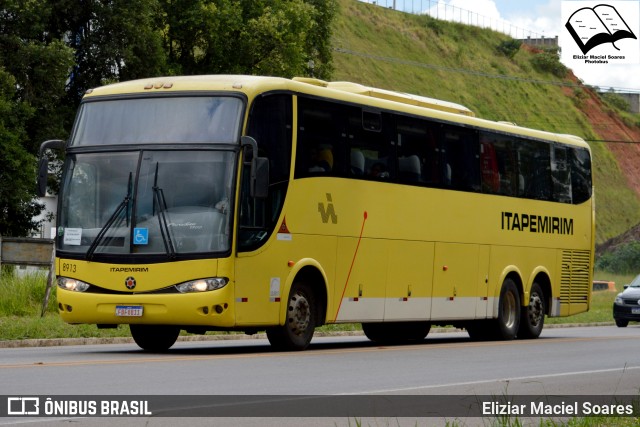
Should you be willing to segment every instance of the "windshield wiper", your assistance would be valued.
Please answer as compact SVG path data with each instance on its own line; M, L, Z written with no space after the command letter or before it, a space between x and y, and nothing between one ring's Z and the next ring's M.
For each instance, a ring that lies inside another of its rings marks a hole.
M86 258L90 260L92 259L95 251L107 232L115 222L122 211L126 209L125 218L128 227L129 223L129 204L131 200L132 186L132 171L129 175L127 187L127 193L121 203L116 208L105 224L100 230L98 234L92 242L86 254Z
M167 208L165 199L163 189L157 186L159 162L156 162L155 174L154 179L154 184L152 188L154 197L154 209L157 202L158 206L158 214L159 226L166 252L170 258L175 258L176 254L174 246L171 238L169 226L165 214Z

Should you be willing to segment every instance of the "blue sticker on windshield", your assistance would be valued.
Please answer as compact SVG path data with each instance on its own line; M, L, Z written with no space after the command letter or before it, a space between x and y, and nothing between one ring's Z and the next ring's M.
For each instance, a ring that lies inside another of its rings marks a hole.
M147 245L148 243L148 229L146 228L134 228L134 244L139 245Z

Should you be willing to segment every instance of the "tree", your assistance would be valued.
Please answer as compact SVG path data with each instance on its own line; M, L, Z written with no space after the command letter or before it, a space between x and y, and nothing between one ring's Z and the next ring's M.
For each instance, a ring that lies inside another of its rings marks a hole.
M332 31L332 23L337 10L337 5L335 0L307 0L305 1L314 7L315 12L312 18L314 23L308 35L306 51L309 55L308 60L313 61L314 66L310 73L316 77L329 80L333 71L331 43Z
M36 225L32 220L43 208L35 201L35 157L42 140L67 137L80 100L87 89L112 82L168 74L204 74L227 73L272 75L287 77L311 75L328 80L331 73L331 22L336 12L336 0L82 0L3 0L0 9L0 234L19 236L28 234Z
M36 154L41 140L65 133L65 110L61 108L60 101L64 95L65 80L72 62L72 52L59 40L52 40L45 29L50 10L45 0L20 1L16 0L5 0L0 11L0 235L27 236L37 225L32 219L42 211L42 206L35 201Z
M180 2L180 7L174 7L175 0L160 0L164 13L163 29L164 43L171 69L178 74L216 74L220 73L273 75L287 77L312 74L313 70L309 66L311 60L318 76L326 79L331 73L330 36L330 25L335 12L335 0L186 0Z
M24 236L37 226L32 219L41 212L42 206L35 202L35 157L23 148L23 142L27 139L25 130L22 124L33 115L33 109L23 102L15 100L16 80L0 67L0 236Z
M14 94L15 98L34 108L34 113L27 118L24 127L28 137L25 148L29 153L36 154L41 140L63 135L71 121L66 117L71 113L62 108L61 101L65 94L64 87L72 61L72 52L59 40L53 39L49 36L46 23L49 18L49 8L46 0L18 1L10 0L5 2L0 18L0 63L10 75L15 78L16 86Z
M75 109L87 89L113 82L160 75L166 72L166 64L162 44L162 34L157 28L160 21L162 11L157 0L88 0L80 2L73 0L48 0L51 4L51 15L48 25L52 37L65 40L75 53L75 62L69 77L67 92L68 105Z

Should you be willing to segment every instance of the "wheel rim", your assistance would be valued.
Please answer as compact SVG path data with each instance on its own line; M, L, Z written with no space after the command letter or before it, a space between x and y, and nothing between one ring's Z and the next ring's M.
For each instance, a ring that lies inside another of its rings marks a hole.
M504 302L502 312L503 321L505 326L509 329L514 328L516 323L516 300L515 295L511 292L507 292L504 297Z
M538 326L542 319L543 315L543 304L539 294L533 293L530 298L529 308L528 309L528 313L529 321L532 326Z
M305 296L299 293L295 293L290 300L288 310L288 323L293 334L299 336L304 335L308 330L311 320L311 311L309 302Z

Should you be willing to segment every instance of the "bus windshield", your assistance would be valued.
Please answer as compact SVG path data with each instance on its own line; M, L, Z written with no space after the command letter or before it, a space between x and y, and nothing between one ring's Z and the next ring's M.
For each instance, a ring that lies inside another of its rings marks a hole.
M95 254L165 254L170 257L183 254L224 252L230 249L230 203L232 199L236 152L232 151L190 150L186 151L158 151L146 150L120 153L80 153L68 155L63 202L59 217L58 250L87 255L90 259Z
M238 143L243 106L243 102L240 98L232 97L190 96L192 97L151 97L92 101L82 104L78 117L74 134L70 142L70 146L82 146L136 144L207 143Z

